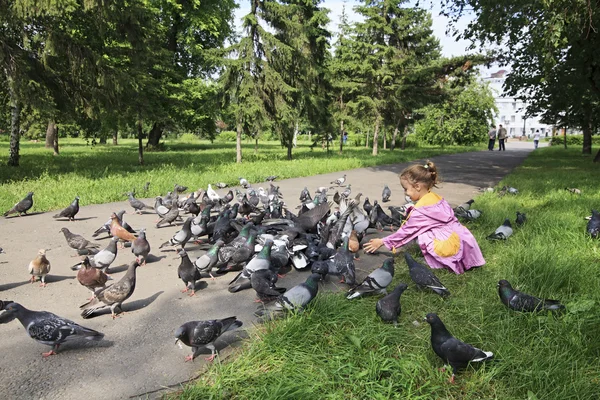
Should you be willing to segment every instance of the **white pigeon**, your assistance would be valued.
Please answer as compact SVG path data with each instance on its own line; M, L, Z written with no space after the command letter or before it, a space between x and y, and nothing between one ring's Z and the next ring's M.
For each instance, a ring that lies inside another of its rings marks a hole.
M206 193L210 200L214 202L220 200L220 197L216 191L215 192L213 188L212 190L211 184L208 184L208 187Z

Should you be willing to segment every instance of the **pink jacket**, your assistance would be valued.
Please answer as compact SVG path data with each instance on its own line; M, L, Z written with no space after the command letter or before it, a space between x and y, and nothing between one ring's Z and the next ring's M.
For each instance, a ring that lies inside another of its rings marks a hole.
M383 239L384 244L388 249L393 250L398 248L417 238L418 242L426 261L431 268L449 268L458 275L473 267L485 265L485 261L476 240L468 229L459 223L450 205L437 194L430 192L424 196L412 207L408 211L408 217L399 230Z

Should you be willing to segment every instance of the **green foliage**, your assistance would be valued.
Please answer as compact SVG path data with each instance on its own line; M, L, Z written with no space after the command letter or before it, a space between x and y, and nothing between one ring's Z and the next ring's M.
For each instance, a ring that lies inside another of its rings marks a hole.
M483 211L482 217L468 226L480 244L486 261L484 266L459 276L439 269L434 271L453 294L446 301L427 291L415 291L402 256L397 257L393 285L403 282L410 288L401 296L402 310L398 328L381 322L374 311L378 296L348 301L342 293L320 293L305 313L255 328L251 337L230 361L211 364L195 384L189 386L179 395L183 399L208 398L246 399L267 398L306 399L596 399L598 394L600 344L597 333L600 323L600 276L597 272L600 242L585 236L585 216L597 205L600 171L576 152L555 148L544 148L531 153L526 162L498 184L518 187L519 195L499 198L495 192L477 196L474 207ZM430 342L430 327L422 320L427 312L437 312L451 333L457 337L495 354L495 360L468 368L457 376L455 384L447 384L451 371L440 372L443 363L433 352ZM507 279L518 289L538 296L560 299L568 308L564 315L519 313L507 309L499 300L496 286L499 279ZM528 221L505 243L484 240L506 217L514 220L517 210L527 213ZM564 190L565 186L581 188L582 196L574 196Z
M583 135L567 135L567 146L574 145L581 146L584 141ZM552 139L551 144L553 146L557 145L564 146L564 136L560 135L556 135L558 136L549 137L549 139ZM592 139L592 143L595 145L600 145L600 136L594 136Z
M376 158L368 157L369 148L348 146L342 157L335 152L322 151L320 146L311 149L309 141L300 141L295 149L296 157L292 162L287 160L287 154L277 139L269 142L261 140L257 154L253 153L254 141L244 142L245 160L243 164L236 164L235 144L228 142L214 142L197 139L182 141L169 139L164 141L164 151L147 153L144 166L137 165L137 139L121 139L118 146L106 145L91 146L81 139L61 139L61 157L55 157L44 148L44 143L34 143L26 142L22 144L22 165L18 169L0 168L0 210L9 208L22 198L25 193L32 191L36 193L34 211L46 211L64 208L78 194L83 205L102 203L124 200L122 193L138 188L146 181L152 182L147 196L152 197L172 190L173 180L191 188L206 187L207 183L224 182L234 186L239 183L238 177L243 175L251 182L262 182L266 176L277 175L282 179L384 164L391 164L408 160L465 151L465 148L451 147L442 149L429 146L397 153L387 152ZM6 135L0 135L0 163L6 162L6 150L8 146Z
M425 116L415 124L415 130L418 138L430 144L445 145L451 144L462 145L470 145L485 141L490 122L497 111L492 93L486 85L479 83L471 83L454 97L439 105L429 105L418 112Z
M221 131L216 138L218 140L222 142L236 142L237 134L235 131ZM242 139L245 139L244 135L242 135Z

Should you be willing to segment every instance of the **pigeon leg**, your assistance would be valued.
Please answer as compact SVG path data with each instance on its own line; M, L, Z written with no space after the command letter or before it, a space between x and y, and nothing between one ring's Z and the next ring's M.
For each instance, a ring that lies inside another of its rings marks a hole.
M193 361L194 357L193 355L190 355L185 357L185 362L192 361Z
M189 294L190 297L195 296L195 290L192 290L191 294Z
M33 284L35 281L35 276L32 275L29 281Z
M212 274L210 271L209 274L212 280L215 281L216 279Z
M56 351L58 350L59 344L55 344L57 345L54 345L53 349L48 352L42 353L42 357L45 358L46 358L52 355L56 355L57 354Z
M217 354L213 352L211 355L211 356L205 358L206 361L212 362L214 359L216 355Z
M281 275L283 274L277 274L277 277L281 279L281 278L285 278L286 275L285 274Z
M455 374L452 374L451 378L449 379L449 383L454 384L455 382Z

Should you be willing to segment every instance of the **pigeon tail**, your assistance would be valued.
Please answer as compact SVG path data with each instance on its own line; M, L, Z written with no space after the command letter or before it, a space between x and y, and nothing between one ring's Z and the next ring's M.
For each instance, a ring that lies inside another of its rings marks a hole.
M495 355L491 352L485 351L479 349L485 356L480 357L472 359L471 362L482 362L493 358L494 356Z
M223 326L222 333L236 329L242 326L244 322L237 320L237 317L233 316L234 317L230 317L220 320L220 321Z
M493 233L486 237L486 239L491 240L506 240L506 236L503 233L499 232L497 233Z
M546 299L543 301L543 305L544 309L555 311L553 310L564 310L565 308L566 307L557 300Z

